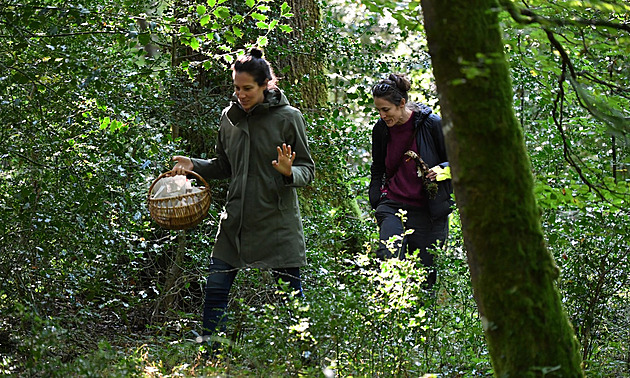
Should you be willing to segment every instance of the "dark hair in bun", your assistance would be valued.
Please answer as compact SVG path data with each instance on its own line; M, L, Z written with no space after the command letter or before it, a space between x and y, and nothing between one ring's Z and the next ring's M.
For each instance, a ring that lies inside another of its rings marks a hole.
M259 49L255 48L252 48L249 53L252 57L259 59L262 59L263 53L263 51Z
M266 80L269 80L267 87L275 87L275 83L277 80L271 66L267 60L263 58L263 51L257 48L252 48L247 54L238 58L232 67L233 71L238 72L246 72L250 74L258 85L264 85Z
M400 105L403 98L408 103L408 92L411 87L410 81L402 74L390 74L388 79L383 80L372 87L372 91L373 97L384 99L396 105Z

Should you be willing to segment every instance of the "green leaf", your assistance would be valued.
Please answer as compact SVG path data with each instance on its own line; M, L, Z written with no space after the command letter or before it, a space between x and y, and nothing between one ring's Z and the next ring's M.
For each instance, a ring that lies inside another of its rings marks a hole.
M261 5L263 4L259 5L258 4L257 8L259 11L264 12L270 11L272 9L269 6L265 5Z
M260 36L259 38L258 36L257 42L256 44L261 47L267 46L268 42L268 38L264 36Z
M179 30L179 32L183 35L191 35L189 28L186 26L181 26Z
M201 26L203 26L207 25L210 21L211 20L210 16L206 14L202 18L201 16L200 22Z
M280 30L285 33L291 33L293 30L291 26L282 24L283 25L279 25Z
M207 0L207 3L210 8L213 8L216 4L216 0Z
M281 15L285 15L287 13L291 10L291 7L286 3L288 2L284 2L281 6Z
M228 8L224 6L219 6L221 7L217 7L213 12L213 13L217 18L222 19L226 19L230 17L230 12Z
M246 5L251 8L254 7L255 3L255 0L246 0Z
M238 38L242 38L244 34L241 29L236 26L234 26L233 24L232 29L234 33Z
M235 39L232 33L226 32L225 34L224 32L224 37L227 42L233 45L236 43Z
M151 42L151 37L149 33L142 33L138 35L138 41L141 45L145 46Z
M122 124L120 121L116 120L112 120L109 126L109 128L110 132L114 132L121 128Z
M260 21L264 21L267 20L267 16L259 13L253 12L251 15L251 17L255 19Z
M207 9L203 4L202 6L201 4L197 6L196 11L199 16L201 16L205 14L207 10Z
M103 117L105 118L100 119L100 128L101 130L107 128L109 125L111 121L112 120L108 117Z
M269 29L269 25L267 23L260 21L256 23L256 26L260 29L268 30Z
M200 46L199 40L196 38L191 38L190 41L190 47L194 50L198 50Z

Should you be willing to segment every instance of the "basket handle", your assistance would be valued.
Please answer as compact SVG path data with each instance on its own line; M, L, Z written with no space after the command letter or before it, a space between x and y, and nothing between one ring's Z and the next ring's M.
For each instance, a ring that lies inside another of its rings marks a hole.
M154 186L159 180L166 176L175 176L174 171L175 170L171 170L163 173L156 178L151 185L148 192L148 199L152 198L151 197L151 194ZM184 170L186 174L187 175L191 174L197 178L200 179L203 185L206 189L207 191L208 187L208 184L204 178L197 173L193 171L189 170Z

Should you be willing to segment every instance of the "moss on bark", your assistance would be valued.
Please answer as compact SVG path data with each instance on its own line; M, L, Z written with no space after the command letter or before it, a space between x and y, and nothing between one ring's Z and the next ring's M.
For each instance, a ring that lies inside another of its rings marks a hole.
M583 376L578 344L555 285L558 272L552 257L545 245L533 189L533 177L521 130L512 110L512 88L506 60L504 56L497 14L498 4L491 0L478 1L460 0L454 1L422 0L428 42L439 94L458 205L460 211L472 282L496 376L524 377L531 376L553 376L572 377Z

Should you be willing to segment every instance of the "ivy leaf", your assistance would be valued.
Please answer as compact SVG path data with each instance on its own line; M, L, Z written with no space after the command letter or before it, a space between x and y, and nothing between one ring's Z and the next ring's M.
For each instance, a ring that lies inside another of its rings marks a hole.
M264 15L256 12L253 12L251 15L251 17L257 20L261 21L265 21L267 18L268 17Z
M257 45L261 47L263 47L267 46L268 42L268 38L264 36L259 36L257 40Z
M233 37L232 33L226 32L225 34L224 32L224 37L227 42L233 45L234 45L236 41L235 40L234 35Z
M187 36L193 35L190 32L189 28L187 26L183 26L181 27L180 27L179 31L182 35Z
M242 38L244 34L241 29L236 26L232 26L233 33L239 38Z
M108 127L111 121L112 120L108 117L105 117L100 120L100 129L102 130Z
M230 12L228 8L224 6L219 6L221 7L217 7L213 12L214 15L218 18L222 19L226 19L230 17Z
M281 15L283 16L288 13L291 9L291 7L286 3L288 2L284 2L281 6Z
M190 41L190 47L194 50L198 50L200 46L199 40L196 38L191 38Z
M293 30L291 26L282 24L280 25L279 26L280 30L285 33L291 33Z

